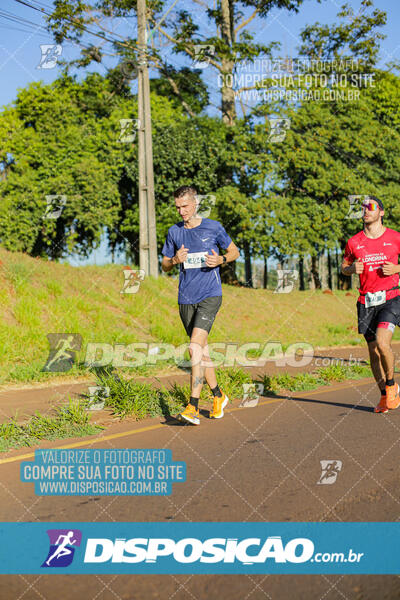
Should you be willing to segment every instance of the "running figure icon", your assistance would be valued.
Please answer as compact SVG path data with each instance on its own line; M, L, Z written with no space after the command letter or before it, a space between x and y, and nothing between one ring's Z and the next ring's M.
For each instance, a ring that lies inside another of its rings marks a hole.
M56 542L57 548L54 553L50 556L46 562L47 565L50 566L50 562L55 558L60 558L67 555L72 554L72 550L66 546L76 544L77 540L72 539L74 535L74 531L69 531L68 534L64 535L61 534L58 538ZM64 540L61 543L60 540Z
M50 351L45 365L42 370L46 372L62 372L69 371L72 367L75 361L76 353L81 349L82 338L80 334L74 334L65 333L61 334L57 333L52 333L47 335L50 347Z
M69 567L73 561L76 550L80 547L82 540L82 531L77 529L49 529L47 532L50 544L46 557L41 567L47 569L57 569Z

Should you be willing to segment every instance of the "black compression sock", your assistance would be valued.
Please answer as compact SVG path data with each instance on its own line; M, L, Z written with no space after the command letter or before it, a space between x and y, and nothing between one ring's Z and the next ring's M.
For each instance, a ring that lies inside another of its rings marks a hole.
M193 405L196 409L198 409L199 399L199 398L190 397L189 404Z
M213 396L220 397L222 397L222 393L218 385L216 387L211 389Z
M393 386L395 384L394 379L386 379L386 385L389 386Z

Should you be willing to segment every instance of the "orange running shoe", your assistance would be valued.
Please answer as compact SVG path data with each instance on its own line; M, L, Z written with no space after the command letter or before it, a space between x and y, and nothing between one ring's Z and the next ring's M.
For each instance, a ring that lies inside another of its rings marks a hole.
M386 401L386 395L381 395L381 397L380 401L376 407L374 408L374 412L377 413L387 413L388 411L388 409Z
M189 422L195 425L199 425L200 423L199 414L199 410L195 408L192 404L189 403L186 407L179 415L180 417Z
M398 408L400 404L399 386L396 382L393 386L386 386L386 404L388 409L394 409Z
M213 408L211 412L210 410L209 417L212 418L219 419L223 417L224 415L224 409L228 403L229 399L223 391L221 397L214 396Z

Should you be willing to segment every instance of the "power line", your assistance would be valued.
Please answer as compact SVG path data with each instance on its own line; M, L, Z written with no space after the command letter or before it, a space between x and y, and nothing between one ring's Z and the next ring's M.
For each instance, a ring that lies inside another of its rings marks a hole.
M3 25L0 24L0 28L9 30L14 31L19 31L27 34L31 33L32 30L26 30L15 27L11 27L11 26L5 24Z
M26 26L33 26L37 29L42 29L46 30L46 28L42 25L38 24L14 14L7 11L0 10L0 16L12 22L18 23L18 24Z
M65 20L89 34L97 37L101 39L110 43L117 44L124 47L129 46L126 42L124 43L112 37L108 38L105 34L92 31L75 19L66 17L64 17ZM40 8L24 0L15 0L15 2L28 7L49 17L53 16L51 12L47 12L44 8ZM118 36L122 39L125 39L121 36Z
M48 33L48 29L42 25L36 23L9 12L0 10L0 18L22 25L28 28L28 30L24 30L16 28L13 28L24 33L34 33L39 30ZM89 50L92 48L81 42L77 41L66 35L64 38L73 44L78 46L85 50ZM112 56L104 51L103 54L107 56ZM12 29L5 25L2 27Z
M0 16L2 16L6 19L24 26L31 26L48 32L48 29L42 25L36 23L7 11L0 11ZM26 0L15 0L17 3L30 8L47 16L52 16L52 13L47 12L42 6L48 7L37 0L32 0L29 2ZM117 39L108 38L89 29L74 19L65 19L72 24L77 25L87 33L91 35L94 35L105 41L122 45ZM65 39L69 40L86 50L90 50L90 47L81 42L78 42L65 34ZM172 63L174 67L179 69L185 65L178 64L169 56L167 60L170 64ZM215 107L220 109L216 104ZM214 104L211 101L210 104ZM104 54L111 56L105 53Z

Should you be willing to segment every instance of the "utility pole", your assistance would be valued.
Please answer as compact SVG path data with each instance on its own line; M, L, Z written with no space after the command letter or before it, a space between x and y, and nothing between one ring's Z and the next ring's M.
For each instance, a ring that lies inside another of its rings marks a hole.
M155 209L153 163L150 97L150 90L147 57L146 12L146 0L137 0L138 32L138 115L139 187L139 249L140 269L144 270L146 275L158 277L158 264L156 230Z

